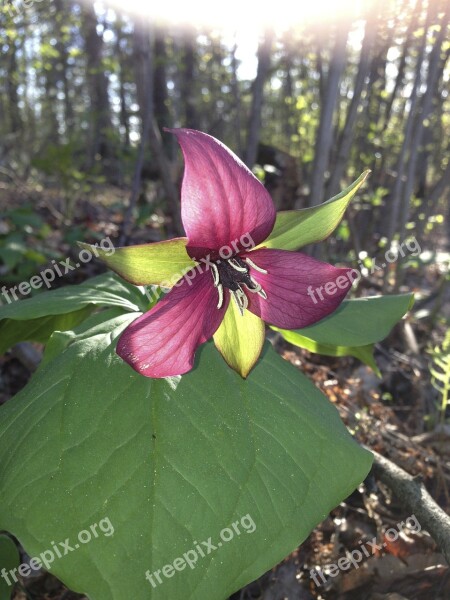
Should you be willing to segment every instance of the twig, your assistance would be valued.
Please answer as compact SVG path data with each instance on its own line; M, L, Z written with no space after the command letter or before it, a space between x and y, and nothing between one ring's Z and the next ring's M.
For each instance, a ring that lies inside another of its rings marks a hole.
M434 539L450 565L450 518L435 502L426 489L423 483L410 475L391 461L385 458L376 452L371 450L375 458L373 469L375 476L389 487L397 498L412 511L422 526Z

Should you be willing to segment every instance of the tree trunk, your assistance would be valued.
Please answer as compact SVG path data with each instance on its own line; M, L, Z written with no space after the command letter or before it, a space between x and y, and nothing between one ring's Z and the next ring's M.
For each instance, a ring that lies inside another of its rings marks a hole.
M422 106L418 108L418 113L412 135L412 139L408 165L403 193L400 216L400 238L402 239L405 233L410 210L410 203L414 190L414 186L416 177L417 161L421 147L425 129L424 125L432 110L433 100L436 96L439 81L443 74L444 64L440 59L442 47L446 37L447 27L449 19L450 7L448 4L446 10L442 17L440 24L440 28L434 44L429 56L428 65L427 87L422 100Z
M154 107L153 102L153 58L151 50L150 29L147 25L141 26L136 25L134 33L134 56L139 62L135 62L136 70L136 85L140 106L141 126L139 150L134 172L129 202L125 213L120 240L120 246L126 245L129 237L133 221L133 215L141 187L142 171L144 164L146 148L150 134L150 129L153 116Z
M324 100L321 110L319 126L316 139L315 150L311 183L310 206L314 206L321 203L324 199L325 175L329 160L333 137L333 116L339 96L339 86L341 77L345 68L346 56L346 46L349 27L349 23L344 24L342 23L336 31L336 36L331 58L324 91Z
M405 35L405 40L402 47L402 53L399 64L396 78L393 90L388 99L386 105L383 122L383 129L388 126L391 116L394 101L397 97L399 91L403 88L406 68L407 66L407 58L415 35L413 35L417 28L418 22L418 10L414 10Z
M258 59L258 64L256 77L253 83L252 92L252 100L249 120L247 141L245 155L245 162L248 167L252 168L256 161L258 145L260 140L261 120L261 116L263 100L264 85L269 74L273 39L274 33L270 30L266 30L264 37L259 46L257 55Z
M123 229L122 240L127 239L131 226L132 216L140 189L142 172L147 144L149 144L152 156L152 163L156 166L163 185L170 214L172 218L173 225L171 234L180 234L182 230L178 197L178 191L172 180L170 165L164 150L163 143L154 112L154 61L151 42L152 32L149 26L136 26L134 34L135 46L135 59L139 56L139 61L136 65L136 80L137 94L140 104L141 126L141 137L138 158L134 174L132 190Z
M119 90L120 112L119 116L120 120L121 133L123 137L123 145L125 149L128 149L130 145L130 125L127 104L125 84L126 82L126 59L128 55L122 48L122 41L125 39L123 35L123 22L119 17L116 24L116 45L115 43L116 55L118 58L118 76Z
M398 220L400 215L402 194L407 157L411 147L414 123L418 98L418 92L421 81L421 73L424 57L426 45L426 40L429 22L429 12L427 12L426 23L420 44L416 65L414 81L413 87L409 99L409 112L407 117L402 146L398 157L395 177L395 182L392 194L387 234L388 243L387 245L388 249L392 243L395 234L398 229ZM386 278L384 288L385 290L388 286L388 282Z
M243 147L242 146L241 123L241 100L238 77L237 76L238 63L236 56L237 47L236 43L233 47L231 55L231 88L233 97L234 109L235 138L236 142L236 153L242 158Z
M171 126L170 114L168 106L169 101L167 85L166 66L168 59L166 45L166 29L160 25L155 28L154 55L154 82L153 86L154 104L154 114L158 128L169 127ZM170 155L173 146L168 135L163 141L163 145L166 152Z
M103 42L102 38L97 32L97 18L93 4L83 2L81 9L85 39L85 48L87 64L87 71L91 115L91 141L89 148L88 167L92 167L97 155L103 158L109 158L107 134L111 127L110 108L108 93L108 79L103 70L102 60Z
M195 83L196 79L195 74L197 61L195 44L196 40L195 32L191 26L185 30L183 40L183 60L182 65L181 92L182 100L184 100L184 126L195 129L199 129L199 125L198 116L196 108L196 87Z
M18 89L19 83L18 78L17 51L14 36L10 36L7 31L6 38L6 42L7 46L6 57L9 75L6 79L6 89L9 105L8 110L10 118L10 131L13 133L17 133L21 131L23 126L21 114L19 108L19 98Z
M72 103L72 99L70 96L70 89L68 73L68 67L69 55L67 47L68 35L63 28L66 27L69 16L67 9L67 5L63 3L63 0L54 0L56 12L55 16L56 28L56 49L58 53L58 79L62 84L64 96L64 122L66 135L71 133L74 121L74 115Z
M331 197L338 193L343 175L344 175L352 144L356 125L361 105L361 98L366 86L366 80L368 76L370 67L370 55L374 40L375 33L375 29L370 13L367 18L364 39L362 45L359 62L358 70L355 81L352 97L346 118L344 127L339 140L335 166L331 174L327 189L327 196Z

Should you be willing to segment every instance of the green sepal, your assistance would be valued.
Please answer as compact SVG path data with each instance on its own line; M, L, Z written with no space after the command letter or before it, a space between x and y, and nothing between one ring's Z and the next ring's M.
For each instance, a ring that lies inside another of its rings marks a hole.
M370 170L366 170L348 187L339 194L320 205L303 209L284 211L277 212L275 225L270 235L259 247L289 250L297 250L309 244L325 240L336 228L342 219L346 209L352 199L368 177Z
M154 243L115 248L114 251L101 249L103 248L78 241L78 245L106 263L108 267L114 271L127 281L135 285L159 285L163 287L171 288L188 271L197 264L190 258L186 250L187 238L175 238L168 240Z
M213 337L215 345L229 366L244 378L246 378L257 361L261 353L265 337L265 326L263 321L257 316L247 310L241 315L234 301L230 301L223 320Z

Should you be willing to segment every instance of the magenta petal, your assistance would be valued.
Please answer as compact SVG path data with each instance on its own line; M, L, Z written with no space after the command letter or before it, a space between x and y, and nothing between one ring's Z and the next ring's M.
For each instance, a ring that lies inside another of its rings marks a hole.
M116 353L139 373L148 377L158 378L184 374L192 368L197 347L212 337L223 319L228 304L229 294L224 299L224 304L221 309L217 309L218 293L214 287L211 274L207 271L201 274L193 270L188 273L192 278L185 277L152 309L132 322L122 334L117 345Z
M334 267L330 264L319 261L301 253L281 250L259 249L240 256L246 256L259 267L269 271L265 274L251 268L251 276L260 284L267 295L267 301L255 293L247 293L249 300L249 310L270 324L285 329L299 329L315 323L334 311L340 304L352 285L352 269Z
M230 248L235 255L238 250L248 250L266 239L272 230L275 222L275 207L269 194L259 181L234 153L216 139L202 132L188 129L175 129L170 131L176 135L184 154L185 168L181 196L181 210L183 224L189 241L187 249L190 256L197 259L211 254L211 258L217 257L220 248ZM231 256L226 249L223 258Z

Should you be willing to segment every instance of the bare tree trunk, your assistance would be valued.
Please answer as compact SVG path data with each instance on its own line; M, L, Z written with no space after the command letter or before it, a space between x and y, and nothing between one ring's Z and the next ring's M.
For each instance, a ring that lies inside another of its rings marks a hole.
M319 75L319 97L320 105L323 106L325 102L325 73L323 65L321 44L319 41L316 53L316 65L317 71Z
M173 226L172 231L173 235L180 235L183 231L181 220L181 215L179 197L179 193L173 181L170 167L170 163L167 158L164 151L162 137L154 116L151 120L149 134L150 146L154 157L158 166L170 212L172 219Z
M133 215L141 187L142 171L144 165L146 146L148 142L151 123L154 109L153 104L153 59L151 48L150 29L148 25L136 25L134 33L134 54L136 73L136 80L137 96L139 101L141 121L141 129L139 150L135 167L129 201L125 214L119 244L122 246L127 244L133 221Z
M261 116L263 101L264 86L268 76L270 68L273 37L273 31L268 29L265 33L264 38L261 42L258 49L258 64L256 77L253 83L252 92L252 101L249 120L247 141L245 155L245 162L248 167L252 168L256 161L258 146L260 138L261 122Z
M65 130L66 134L70 134L74 121L74 113L72 104L72 100L70 96L70 88L68 74L68 67L69 55L66 42L67 34L64 30L68 16L67 5L64 4L62 0L54 0L56 12L55 16L56 28L56 47L59 57L58 56L59 70L58 69L59 80L62 82L64 95L64 114Z
M344 24L342 23L336 31L336 37L326 81L324 95L324 100L321 110L320 121L316 139L312 178L311 183L310 206L320 204L323 200L325 181L325 172L328 165L330 152L333 138L333 116L339 96L339 86L341 77L345 68L346 56L346 46L349 27L349 23Z
M81 8L85 38L85 48L87 60L87 70L91 109L91 142L89 146L89 157L88 166L92 166L97 154L106 159L109 154L108 150L107 133L111 127L109 98L108 93L108 80L102 66L102 56L103 42L102 38L97 32L97 17L92 3L81 4Z
M123 21L119 18L116 25L116 56L118 57L119 69L118 77L119 81L120 118L120 124L123 135L123 142L125 149L128 149L130 145L130 125L125 90L125 86L126 76L125 78L126 66L125 62L127 55L122 51L123 29Z
M17 53L16 45L14 36L10 36L7 31L6 38L7 49L6 54L9 75L6 79L6 88L8 100L8 110L10 117L10 132L15 133L21 131L23 123L19 108L19 97L18 90L19 84L18 80Z
M51 69L46 69L45 74L45 96L44 109L45 121L47 124L46 130L47 134L45 142L57 145L59 141L58 107L57 92L57 84L58 80L57 71L57 59L53 58L48 60L51 65Z
M386 128L390 120L393 104L400 89L402 89L404 82L408 54L413 41L413 36L418 24L418 9L414 10L410 20L402 47L402 53L393 90L388 99L386 105L383 122L383 129Z
M417 120L414 127L405 184L403 194L400 215L400 224L399 229L401 238L404 236L407 222L409 217L411 198L413 194L416 175L417 161L421 147L425 129L424 124L430 115L432 108L433 100L436 96L439 81L442 76L445 64L440 59L443 44L445 40L449 18L450 8L448 4L446 10L441 20L439 32L429 56L428 65L427 87L422 100L422 106L418 108ZM399 275L400 260L397 264L397 271Z
M431 215L436 213L438 209L439 203L448 188L450 188L450 162L448 162L446 168L443 172L440 178L434 185L427 194L425 202L422 207L422 211L425 215L425 219L418 222L417 227L418 231L416 237L420 239L423 236L425 228ZM447 201L445 204L447 212L447 221L450 216L450 209L449 204Z
M136 66L137 81L136 79L137 94L140 103L141 125L141 137L138 157L135 169L131 194L125 217L121 240L121 244L125 243L128 238L131 227L132 217L140 190L141 184L142 171L144 164L146 148L148 142L152 153L152 159L156 165L162 182L173 223L173 233L177 234L182 232L177 189L172 181L170 165L164 151L163 143L154 112L154 61L152 49L152 33L150 27L146 26L135 27L135 57L139 57L139 62Z
M370 67L370 55L374 40L375 32L374 24L371 19L372 13L371 11L367 17L364 39L362 45L358 69L352 97L346 118L345 124L338 143L338 149L336 159L336 163L330 177L327 188L327 196L331 197L339 191L341 180L344 174L346 165L349 158L359 111L361 106L361 98L365 88L366 80L368 76Z
M364 117L359 133L358 148L363 155L372 155L379 150L378 144L368 134L374 127L381 136L381 119L383 104L383 99L386 88L386 69L389 50L393 44L393 40L395 25L390 25L383 17L383 8L386 3L382 3L379 8L377 19L377 31L373 49L370 71L369 80L367 88L370 92L367 96L367 101L364 107ZM382 153L381 160L372 164L372 172L371 179L375 185L380 185L380 179L385 167L384 160L385 155Z
M428 201L431 206L436 205L444 194L446 188L450 187L450 162L448 162L445 170L438 182L434 186L430 191L428 197Z
M396 177L392 195L387 233L388 247L391 245L395 234L398 229L398 221L401 208L402 192L407 158L411 147L416 109L418 101L418 92L421 81L421 73L424 57L426 45L426 40L429 22L429 12L427 12L426 23L420 44L416 65L414 81L413 87L409 99L409 112L407 118L401 150L397 160ZM386 289L388 282L386 278L384 288Z
M184 102L185 121L184 126L199 130L199 122L196 107L196 87L195 83L196 59L196 53L195 44L196 38L194 29L191 26L184 31L183 46L183 58L182 67L181 90L181 95Z
M168 105L169 99L168 95L166 69L166 64L168 60L167 56L166 41L166 32L165 28L158 25L155 29L154 56L154 82L153 86L154 104L154 112L156 121L159 128L171 126L170 115ZM168 138L162 142L166 152L170 153L173 146Z
M241 100L237 73L238 65L236 57L237 46L236 43L233 47L231 55L231 87L234 104L234 116L236 143L236 152L238 156L242 156L243 149L242 146L241 123Z

